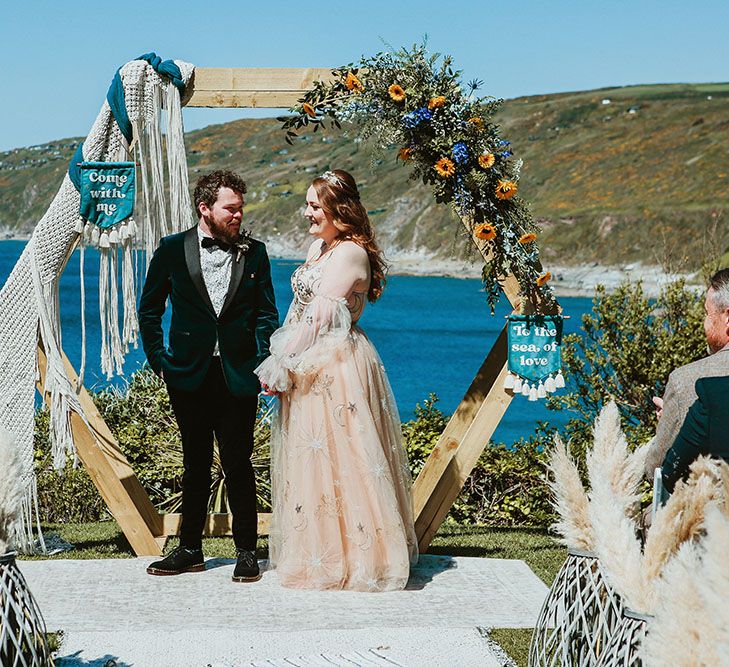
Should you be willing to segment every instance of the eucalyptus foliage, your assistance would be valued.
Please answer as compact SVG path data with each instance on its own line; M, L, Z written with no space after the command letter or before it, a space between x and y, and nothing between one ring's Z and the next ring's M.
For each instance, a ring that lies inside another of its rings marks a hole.
M289 144L304 129L340 128L343 121L356 122L361 137L370 140L379 148L400 147L399 158L411 167L410 178L429 185L437 202L450 204L489 258L483 270L485 290L492 310L501 293L499 281L511 273L517 278L522 294L548 308L554 305L554 297L548 284L549 274L542 273L536 239L538 228L524 201L517 194L521 162L514 160L509 142L501 137L492 117L502 101L475 95L482 82L474 81L464 85L449 56L430 55L424 45L387 52L332 70L333 79L329 82L318 81L299 101L292 114L281 119Z

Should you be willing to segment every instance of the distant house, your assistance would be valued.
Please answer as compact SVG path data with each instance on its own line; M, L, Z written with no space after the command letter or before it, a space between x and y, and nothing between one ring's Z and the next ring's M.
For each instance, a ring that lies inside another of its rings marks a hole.
M612 101L608 98L604 98L603 100L602 98L602 105L609 105L611 102Z

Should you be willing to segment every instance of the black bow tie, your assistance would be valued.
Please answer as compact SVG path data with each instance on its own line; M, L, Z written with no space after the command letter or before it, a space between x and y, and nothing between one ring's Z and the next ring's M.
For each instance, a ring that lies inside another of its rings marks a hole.
M215 238L206 236L203 236L201 242L202 248L209 248L215 246L226 252L230 251L232 245L225 242Z

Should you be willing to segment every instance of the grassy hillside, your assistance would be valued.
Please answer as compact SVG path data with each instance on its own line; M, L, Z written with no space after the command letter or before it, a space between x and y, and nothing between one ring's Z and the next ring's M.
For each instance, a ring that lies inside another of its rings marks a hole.
M505 102L498 116L505 137L511 141L516 156L525 159L520 191L543 224L542 251L546 261L560 264L643 262L669 265L676 269L698 268L706 254L729 247L729 232L722 216L729 203L729 84L682 85L678 84L627 87L519 98ZM273 251L290 252L305 243L306 236L300 208L310 178L328 168L343 167L354 172L361 184L363 196L388 253L429 254L448 258L464 247L457 222L446 207L434 204L427 188L407 180L408 169L395 160L395 148L375 156L357 137L356 130L304 136L293 147L286 145L277 121L244 119L188 133L187 140L191 183L199 173L223 166L242 172L249 184L247 215L256 222L256 235L269 241ZM0 153L0 232L26 232L32 229L54 196L78 140L66 139L48 144Z

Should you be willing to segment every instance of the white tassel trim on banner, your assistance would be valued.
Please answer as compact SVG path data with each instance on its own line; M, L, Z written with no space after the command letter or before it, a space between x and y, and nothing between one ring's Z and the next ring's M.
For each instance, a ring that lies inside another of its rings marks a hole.
M526 397L531 401L545 398L559 388L563 388L565 384L564 378L560 370L556 375L550 375L545 379L539 380L538 384L535 384L510 371L509 371L504 380L504 388L511 391L514 395L520 394Z

